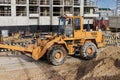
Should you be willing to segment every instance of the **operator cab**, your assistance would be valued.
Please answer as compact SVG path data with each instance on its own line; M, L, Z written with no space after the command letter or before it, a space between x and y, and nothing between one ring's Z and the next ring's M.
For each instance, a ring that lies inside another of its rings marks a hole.
M74 37L74 31L80 30L80 18L78 17L59 17L59 33L63 35L63 34L67 36L68 37Z

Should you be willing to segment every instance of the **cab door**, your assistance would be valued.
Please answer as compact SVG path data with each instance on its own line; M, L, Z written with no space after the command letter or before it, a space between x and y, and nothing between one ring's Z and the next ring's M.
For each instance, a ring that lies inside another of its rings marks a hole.
M81 23L81 18L79 17L75 17L73 22L74 24L74 37L77 38L81 38L82 36L82 29L83 31Z

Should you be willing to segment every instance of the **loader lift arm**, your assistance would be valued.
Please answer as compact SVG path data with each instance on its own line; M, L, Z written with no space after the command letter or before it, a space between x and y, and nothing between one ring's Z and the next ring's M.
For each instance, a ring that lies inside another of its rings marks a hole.
M37 45L35 44L30 44L27 48L19 46L14 46L10 45L0 44L0 48L9 49L19 51L25 53L31 53L33 59L36 60L41 59L39 58L43 57L46 52L54 43L59 41L62 37L57 37L52 40L51 39L49 40L50 39L46 40L40 41L42 40L38 37L36 40ZM54 37L53 35L52 37Z

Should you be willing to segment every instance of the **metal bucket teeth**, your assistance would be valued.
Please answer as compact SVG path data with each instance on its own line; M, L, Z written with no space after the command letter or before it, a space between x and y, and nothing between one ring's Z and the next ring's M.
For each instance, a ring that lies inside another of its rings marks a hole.
M18 42L14 43L5 43L5 45L10 45L17 46L21 46L25 47L25 46L30 44L30 42ZM8 49L6 49L0 48L0 52L9 52L14 50Z

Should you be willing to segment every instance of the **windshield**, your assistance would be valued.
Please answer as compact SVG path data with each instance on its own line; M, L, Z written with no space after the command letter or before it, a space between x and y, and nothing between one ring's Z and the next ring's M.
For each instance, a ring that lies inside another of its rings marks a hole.
M68 18L63 17L59 18L59 30L60 34L64 34L69 37L73 35L73 27L72 26L73 22L71 18Z

